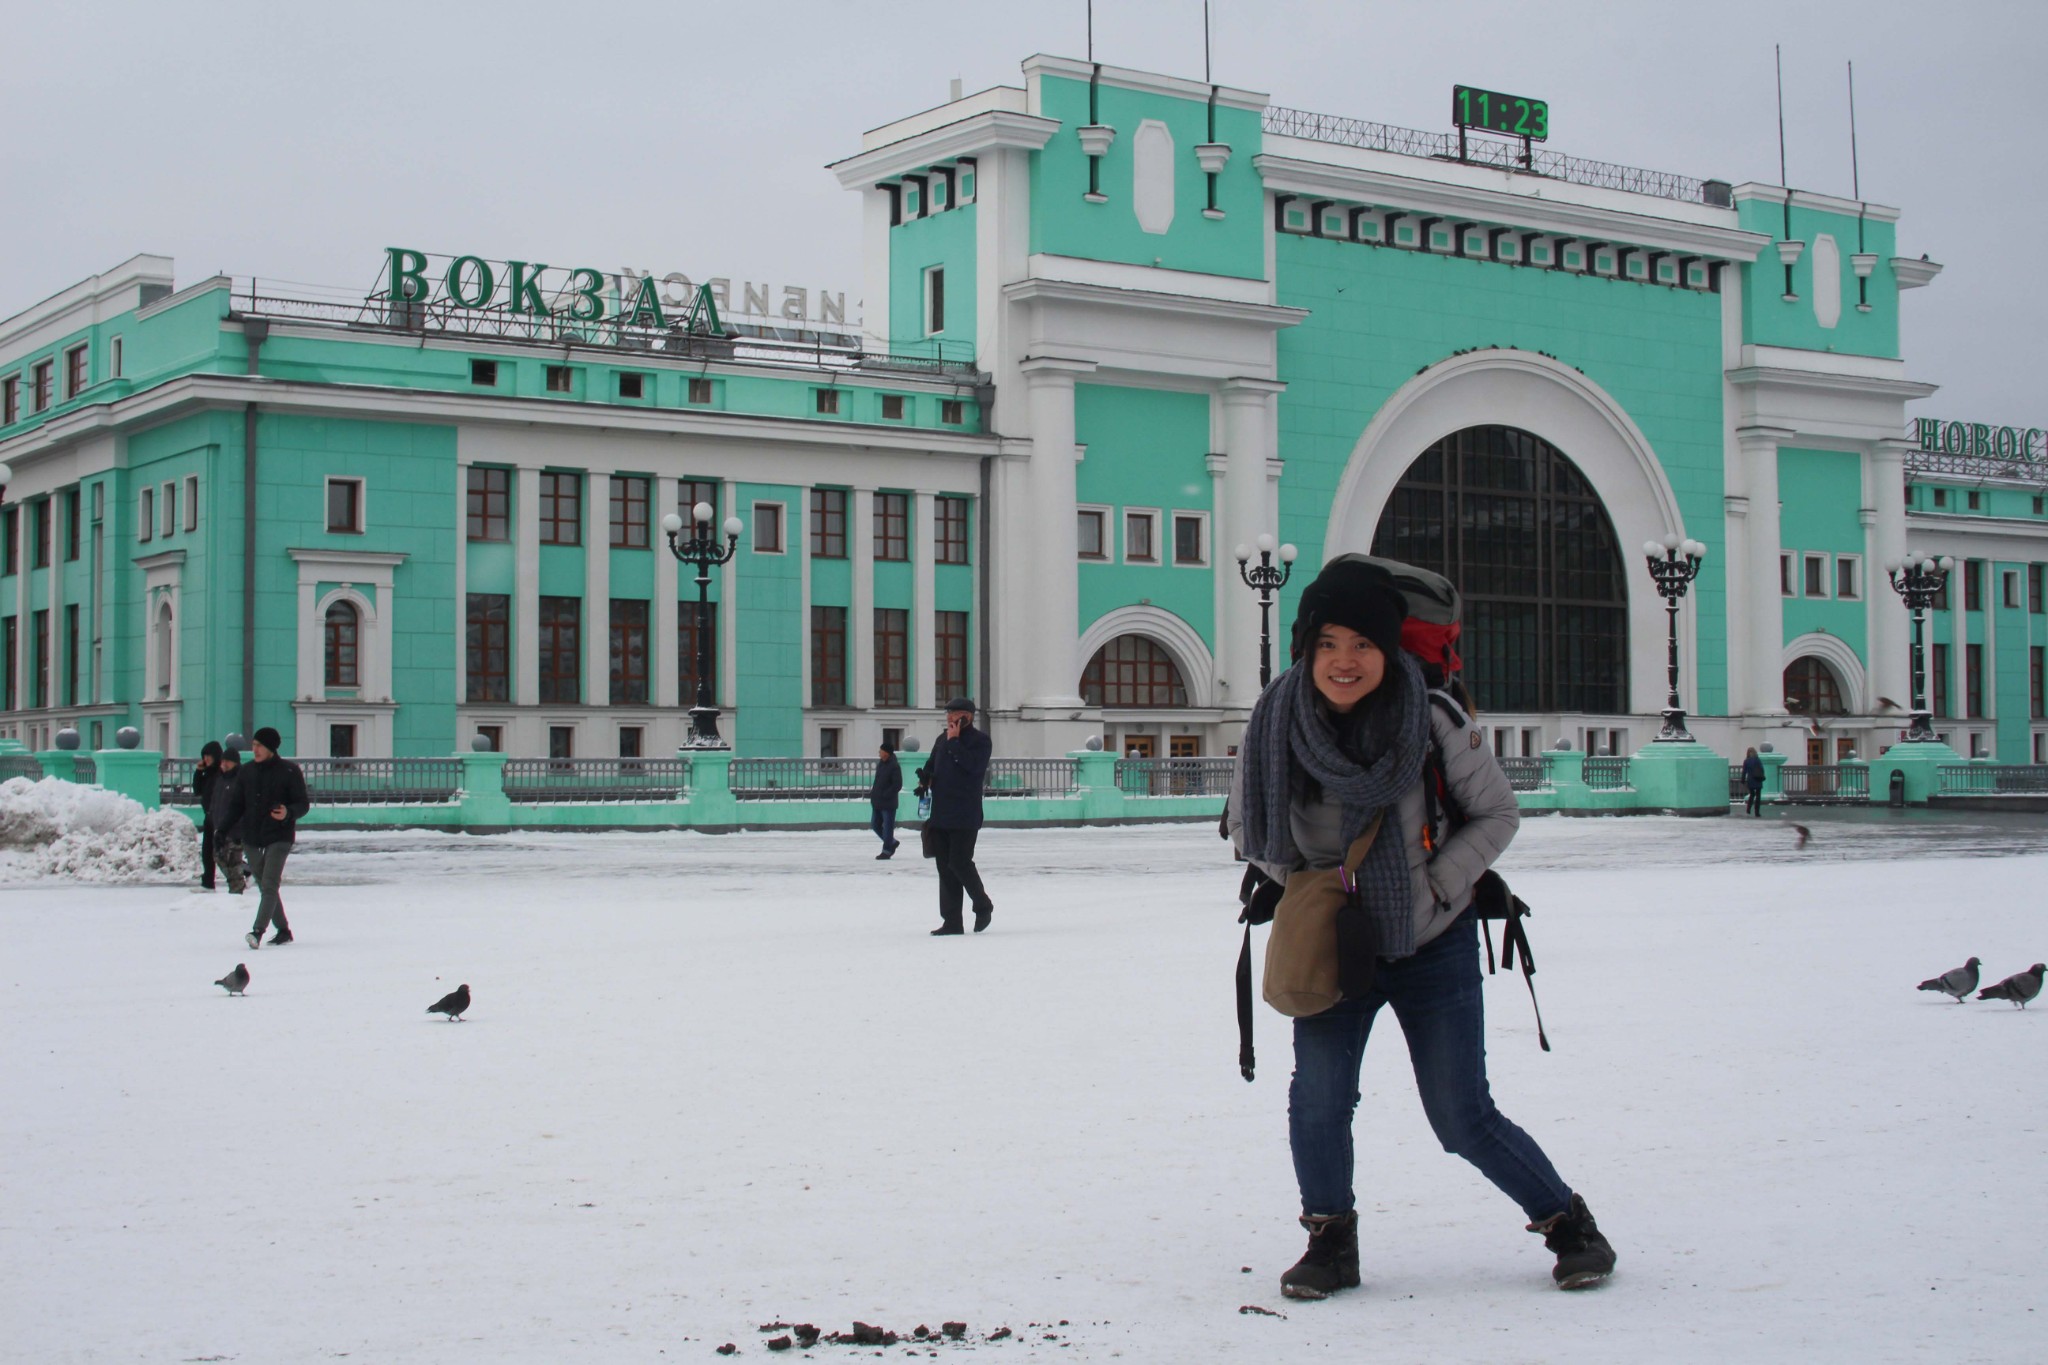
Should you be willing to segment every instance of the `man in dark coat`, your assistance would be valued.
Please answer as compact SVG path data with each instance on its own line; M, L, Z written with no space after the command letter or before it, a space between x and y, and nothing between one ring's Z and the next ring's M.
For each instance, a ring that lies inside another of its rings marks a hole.
M932 811L926 826L930 854L939 866L941 926L931 932L935 936L963 934L963 893L972 900L977 934L989 926L994 906L985 890L972 857L983 820L982 800L991 754L991 740L974 726L975 703L963 697L946 702L947 729L919 771L918 794L932 793Z
M202 818L200 832L202 869L201 884L204 889L215 890L216 833L211 816L211 798L218 785L221 775L218 765L223 751L221 743L209 740L203 747L190 783Z
M246 885L244 855L237 826L228 819L240 765L239 751L231 747L220 750L216 776L211 783L207 817L212 829L212 857L221 875L225 877L231 894L242 894Z
M267 928L274 924L277 932L270 941L273 946L294 942L279 894L284 864L294 845L296 820L306 814L310 806L301 769L276 753L281 740L277 729L265 726L254 733L252 749L255 761L241 768L227 809L228 826L236 829L249 856L250 874L262 894L253 930L244 937L251 950L258 947Z
M876 860L889 860L899 845L894 833L898 801L902 786L902 775L895 749L886 739L880 747L876 772L869 794L872 812L871 829L882 841L882 849Z

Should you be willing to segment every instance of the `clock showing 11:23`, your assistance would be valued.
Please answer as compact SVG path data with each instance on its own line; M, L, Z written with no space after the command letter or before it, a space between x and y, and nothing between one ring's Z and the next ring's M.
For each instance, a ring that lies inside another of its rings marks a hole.
M1478 129L1534 140L1546 140L1548 128L1548 106L1546 101L1459 85L1453 91L1453 122L1456 127Z

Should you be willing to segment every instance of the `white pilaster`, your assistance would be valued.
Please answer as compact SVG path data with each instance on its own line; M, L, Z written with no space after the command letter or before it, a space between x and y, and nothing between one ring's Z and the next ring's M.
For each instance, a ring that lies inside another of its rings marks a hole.
M1083 706L1079 693L1078 564L1075 399L1076 377L1095 371L1095 361L1036 356L1019 365L1027 386L1031 439L1023 507L1009 509L1005 539L1012 547L1010 582L1033 584L1020 600L1028 604L1023 638L1010 637L1023 651L1021 708L1074 712Z
M588 706L610 706L610 617L609 536L610 470L589 467L584 474L582 530L585 553L585 574L583 619L584 671L583 703Z
M1235 573L1235 548L1242 545L1256 552L1256 539L1262 533L1277 537L1278 526L1268 524L1267 462L1273 453L1274 405L1285 384L1256 378L1233 378L1223 384L1225 466L1222 501L1217 510L1216 561ZM1226 707L1246 712L1258 696L1258 608L1256 595L1246 590L1225 598L1226 609L1218 623L1217 659L1223 683L1218 695Z
M514 505L517 585L511 647L513 654L514 702L523 708L539 705L538 613L539 585L539 466L522 464L517 470L517 486Z
M849 650L848 698L855 710L868 711L874 707L874 618L873 591L874 548L873 537L874 491L870 489L853 489L850 496L848 534L851 556L851 592L847 626Z
M469 464L459 458L455 467L455 521L452 531L454 546L454 600L453 625L454 637L453 700L458 707L467 703L467 543L467 496ZM455 737L457 753L467 751L468 737L458 730Z
M1789 429L1754 426L1738 429L1737 436L1743 455L1748 493L1749 595L1746 606L1749 679L1747 714L1765 716L1783 715L1783 604L1779 566L1781 531L1778 461L1778 447L1796 435Z
M1866 661L1871 697L1867 707L1878 712L1877 696L1886 696L1910 711L1910 623L1900 596L1891 588L1885 565L1903 559L1906 551L1906 517L1904 505L1904 457L1913 443L1902 438L1876 441L1868 461L1868 499L1875 518L1865 534L1865 595L1868 618L1869 655Z
M678 479L665 475L655 477L650 513L653 521L650 530L655 558L652 615L650 678L650 700L664 711L692 702L680 699L679 638L679 564L668 546L666 532L660 527L660 519L676 506Z
M918 490L914 493L911 534L911 551L913 570L913 602L911 635L908 652L912 684L908 699L913 708L934 709L944 701L936 696L935 581L936 493L932 490Z
M1729 716L1741 716L1752 709L1753 680L1748 665L1751 648L1745 625L1751 590L1752 568L1750 546L1749 500L1746 479L1738 483L1731 477L1724 500L1725 561L1722 566L1725 583L1723 633L1725 641ZM1744 463L1738 458L1731 471Z

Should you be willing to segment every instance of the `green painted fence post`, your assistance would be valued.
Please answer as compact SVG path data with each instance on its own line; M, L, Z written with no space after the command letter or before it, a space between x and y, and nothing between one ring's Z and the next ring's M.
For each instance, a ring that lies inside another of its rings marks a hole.
M97 771L97 786L131 797L146 809L154 810L160 807L160 767L162 754L147 750L102 749L94 754Z
M730 750L685 750L678 751L688 762L690 768L687 820L690 827L705 830L733 830L739 825L737 802L730 789L730 764L733 756Z
M511 805L504 788L504 771L508 756L501 752L472 752L458 754L462 767L462 791L460 823L464 829L503 830L511 826Z
M36 751L34 756L40 765L44 776L76 782L75 752L63 750Z
M1780 801L1783 797L1782 769L1789 760L1789 755L1774 751L1759 753L1764 770L1764 778L1761 790L1761 800L1767 802Z
M1593 794L1586 784L1584 776L1585 754L1573 749L1552 749L1544 752L1546 782L1554 794L1554 809L1563 813L1584 813L1594 807Z
M1104 751L1074 751L1068 755L1077 761L1077 783L1081 797L1081 818L1084 823L1113 822L1122 820L1127 812L1124 794L1116 780L1117 755Z

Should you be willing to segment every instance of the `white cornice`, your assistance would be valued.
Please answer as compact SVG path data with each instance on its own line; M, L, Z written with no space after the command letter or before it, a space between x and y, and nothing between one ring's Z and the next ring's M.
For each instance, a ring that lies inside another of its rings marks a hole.
M1729 383L1743 387L1771 386L1842 392L1908 401L1927 397L1938 391L1938 385L1897 378L1885 378L1836 372L1753 365L1730 370L1726 376Z
M1213 91L1220 107L1262 111L1270 104L1270 97L1266 93L1209 84L1188 79L1106 65L1095 65L1083 60L1036 54L1026 59L1021 65L1027 80L1040 76L1052 76L1085 82L1092 78L1112 87L1206 102Z
M1858 378L1898 380L1906 379L1904 360L1883 357L1871 357L1793 348L1748 344L1741 348L1741 368L1752 369L1798 371Z
M1901 290L1922 287L1931 282L1943 269L1943 264L1923 258L1893 257L1891 263L1898 286Z
M1813 208L1854 217L1860 213L1868 219L1885 222L1897 222L1902 211L1894 207L1842 198L1801 189L1789 191L1794 206ZM1783 187L1751 182L1734 187L1733 196L1737 202L1753 201L1783 205L1789 192Z
M59 322L58 332L79 331L85 324L136 307L141 284L172 285L174 268L173 258L140 253L105 272L91 276L11 316L0 320L0 354L16 349L33 350L37 345L20 346L23 337ZM126 296L131 288L137 291L137 297ZM111 303L119 306L94 307Z
M1515 190L1497 190L1400 175L1377 169L1337 165L1269 154L1253 158L1268 190L1436 214L1450 219L1515 226L1560 235L1650 247L1739 262L1754 261L1772 239L1762 234L1588 205Z
M1220 300L1215 298L1135 290L1060 280L1028 279L1003 287L1004 297L1018 303L1050 302L1101 306L1199 318L1208 323L1235 322L1275 331L1297 325L1311 315L1309 310L1272 305Z
M1020 87L995 86L868 130L863 134L862 152L872 151L991 110L1005 110L1018 113L1029 113L1026 91Z
M1201 297L1226 302L1262 304L1271 302L1272 288L1265 280L1228 276L1039 253L1028 257L1029 276L1044 280Z
M288 548L287 553L294 561L302 564L355 566L392 568L401 564L410 556L403 552L356 551L340 549Z
M926 131L828 165L845 189L865 189L894 176L958 158L1004 148L1038 151L1061 126L1060 121L1004 110L991 110Z
M216 275L162 298L137 311L138 320L146 319L185 302L201 294L217 290L232 290L232 277L225 275Z

